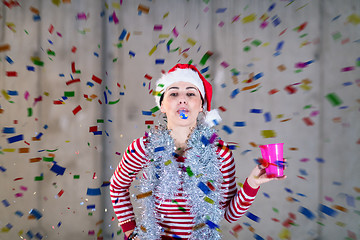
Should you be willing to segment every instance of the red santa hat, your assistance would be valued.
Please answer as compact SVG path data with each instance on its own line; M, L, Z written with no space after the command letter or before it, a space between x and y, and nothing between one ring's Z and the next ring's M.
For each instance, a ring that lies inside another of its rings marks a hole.
M198 89L204 102L204 106L203 107L207 110L205 118L205 123L211 127L218 124L221 120L221 118L217 110L218 109L211 109L212 91L212 85L208 82L194 65L188 64L177 64L172 68L157 81L156 88L155 101L160 108L160 98L162 94L166 91L169 86L176 82L188 82L194 84Z

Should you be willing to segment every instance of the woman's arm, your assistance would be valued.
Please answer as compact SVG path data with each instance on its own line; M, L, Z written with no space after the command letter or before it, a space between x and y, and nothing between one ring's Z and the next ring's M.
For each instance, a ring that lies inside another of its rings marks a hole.
M110 194L114 210L115 213L119 221L119 225L121 225L123 232L127 232L129 233L136 227L135 216L133 211L133 207L130 200L130 195L129 190L131 183L144 164L147 161L145 157L145 136L132 142L129 146L125 152L121 161L117 167L110 181Z

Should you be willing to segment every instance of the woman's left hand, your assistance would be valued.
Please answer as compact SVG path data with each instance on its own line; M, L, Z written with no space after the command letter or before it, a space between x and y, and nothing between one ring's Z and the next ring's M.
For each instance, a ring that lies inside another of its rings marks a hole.
M247 180L248 183L252 188L257 189L261 184L274 180L281 180L286 179L287 176L285 175L281 177L277 177L271 178L267 177L265 168L263 166L259 165L257 165L251 172Z

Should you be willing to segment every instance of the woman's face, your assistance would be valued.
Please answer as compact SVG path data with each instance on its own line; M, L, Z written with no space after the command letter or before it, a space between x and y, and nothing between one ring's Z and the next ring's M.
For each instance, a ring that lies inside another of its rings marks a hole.
M187 82L176 82L169 86L165 91L163 100L161 104L161 112L165 113L167 117L168 124L168 128L172 129L175 127L184 127L188 126L191 127L195 127L198 115L203 109L201 95L198 89L194 84ZM180 114L182 111L188 117L182 118Z

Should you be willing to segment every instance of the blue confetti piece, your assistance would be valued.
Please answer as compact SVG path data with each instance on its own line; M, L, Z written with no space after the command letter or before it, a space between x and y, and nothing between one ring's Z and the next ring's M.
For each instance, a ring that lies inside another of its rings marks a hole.
M131 51L129 51L129 55L133 57L135 57L135 52Z
M252 151L250 150L246 150L242 152L241 155L245 155L247 153Z
M66 169L67 168L62 167L57 164L53 164L53 165L50 169L50 171L52 171L58 175L63 175Z
M237 127L242 127L246 126L246 122L244 121L240 122L234 122L234 126Z
M40 139L43 134L43 133L40 132L35 138L38 139Z
M258 114L262 113L262 109L250 109L250 113L254 113Z
M125 93L124 92L120 92L119 95L123 96Z
M1 172L5 172L7 169L2 166L0 166L0 170Z
M231 150L235 150L237 146L235 145L228 145L228 148Z
M22 215L24 214L20 211L16 211L15 214L16 215L20 217L24 216Z
M320 163L324 163L326 161L324 159L320 158L316 158L316 161Z
M96 52L92 53L95 55L93 56L99 57L99 54Z
M346 199L347 205L355 208L356 207L355 204L355 198L354 197L350 195L346 195Z
M333 209L321 204L319 206L319 211L324 213L332 217L334 217L339 213Z
M224 13L227 9L228 8L218 8L215 13Z
M222 86L220 87L225 88L226 86L226 84L224 83L220 85Z
M44 237L39 233L38 233L34 236L40 240Z
M102 135L102 131L96 131L92 132L93 134L94 135Z
M260 218L257 216L248 211L245 215L250 219L256 222L260 222Z
M10 206L10 203L5 199L3 200L2 201L3 205L6 207Z
M101 195L101 191L100 188L88 188L87 191L87 195L92 196L96 196Z
M21 141L25 138L23 138L23 134L19 135L7 138L8 143L10 144L16 142Z
M142 111L142 115L151 116L152 114L152 112L150 111Z
M210 229L214 229L219 228L219 226L211 221L209 220L207 220L206 223L209 227Z
M48 41L52 46L53 44L53 43L49 38Z
M275 8L276 4L274 3L270 5L268 9L268 12L270 12Z
M42 217L42 216L41 212L35 209L31 209L33 210L30 210L29 214L33 216L38 220Z
M64 100L67 100L69 98L65 96L60 97Z
M165 149L165 147L161 146L163 147L158 147L154 149L154 152L164 151Z
M12 229L13 225L9 223L5 226L9 229Z
M165 60L166 59L156 59L155 62L155 64L164 64Z
M251 224L247 222L245 222L242 224L248 227L251 227Z
M95 204L91 204L93 205L87 205L87 209L89 210L90 209L95 209Z
M60 227L62 223L61 220L57 225L57 227Z
M10 64L13 64L14 63L12 59L8 56L5 57L6 61Z
M299 212L309 219L312 220L316 219L315 218L315 215L308 209L301 206L300 205L298 212Z
M35 72L35 67L33 66L29 66L27 65L26 67L28 71L32 71ZM61 76L60 75L60 77L61 77Z
M200 72L202 74L208 71L209 69L209 65L208 67L201 69Z
M105 187L110 185L110 182L103 182L103 185L102 183L101 187Z
M86 85L92 87L94 86L94 83L88 81Z
M266 198L270 198L270 195L264 192L263 193L263 194Z
M264 238L263 238L259 235L258 234L254 234L254 239L259 240L264 240Z
M123 41L123 40L125 37L127 33L127 31L128 30L124 29L123 30L119 37L119 41Z
M43 128L46 129L48 128L48 125L46 123Z
M209 141L203 134L201 138L202 143L206 146L209 144Z
M341 15L339 15L335 17L331 20L333 21L338 20L336 19L340 18Z
M286 192L291 193L292 195L293 191L292 190L288 188L284 188Z
M31 240L34 236L32 232L31 231L30 229L26 234Z
M175 234L174 235L173 233L172 238L179 239L183 239L181 237Z
M228 133L228 134L232 134L233 132L233 130L229 127L227 125L223 125L222 129Z
M257 74L253 77L253 80L256 80L264 76L265 75L261 72Z
M238 93L239 95L240 90L238 88L234 90L233 90L230 96L231 98L235 98Z
M105 104L109 103L108 102L106 91L104 91Z
M343 184L341 182L333 181L333 185L341 186Z
M303 197L308 197L304 194L300 193L296 193L297 195Z
M300 174L304 176L307 176L308 174L306 170L304 169L299 169Z
M33 18L34 21L40 21L41 19L40 15L34 15Z
M274 27L278 26L281 22L280 18L276 15L273 17L272 18L272 22L274 26Z
M284 41L280 41L277 45L276 50L276 52L280 52L283 47L284 43Z
M277 52L276 52L272 55L275 57L280 55L282 53L279 51Z
M265 112L267 113L264 113L265 122L270 122L272 120L271 113L269 112Z
M4 127L2 131L3 133L8 134L14 134L15 132L15 128L13 127Z
M207 185L202 182L199 182L197 186L207 195L212 191L207 186Z

